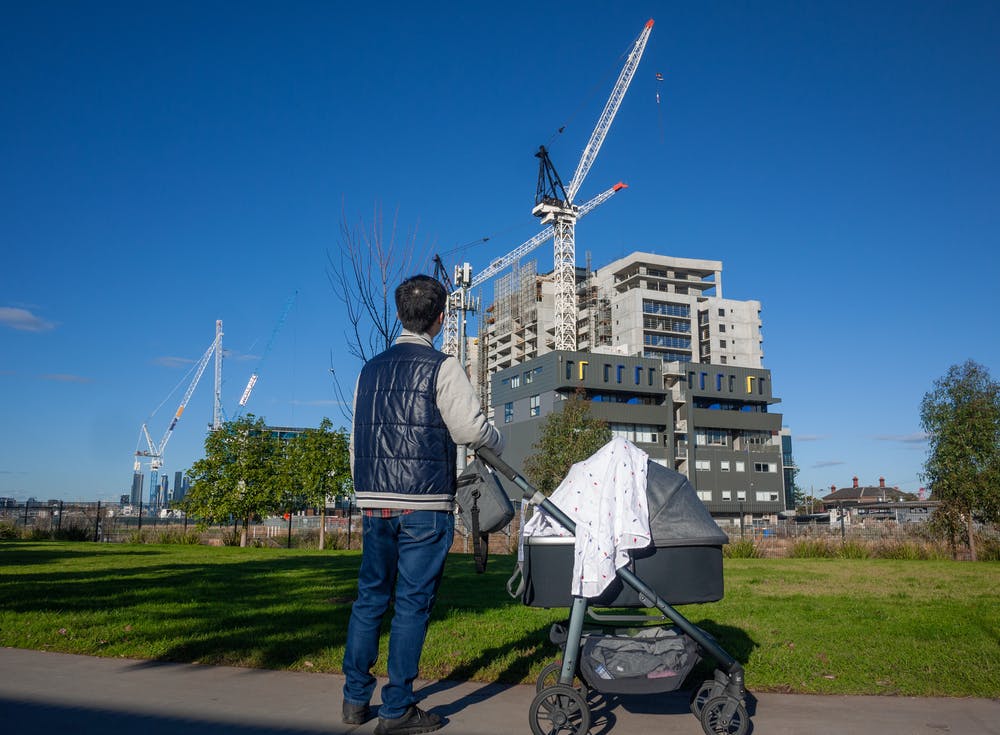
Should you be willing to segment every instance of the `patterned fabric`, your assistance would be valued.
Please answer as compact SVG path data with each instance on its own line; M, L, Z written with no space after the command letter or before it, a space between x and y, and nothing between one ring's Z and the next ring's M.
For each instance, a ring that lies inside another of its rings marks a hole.
M651 541L646 490L648 454L626 440L616 437L589 458L573 465L566 477L549 499L576 523L573 577L571 581L571 594L586 597L598 597L615 578L616 571L628 563L630 549L646 548ZM541 510L524 526L524 534L539 536L553 535L568 536L569 532Z

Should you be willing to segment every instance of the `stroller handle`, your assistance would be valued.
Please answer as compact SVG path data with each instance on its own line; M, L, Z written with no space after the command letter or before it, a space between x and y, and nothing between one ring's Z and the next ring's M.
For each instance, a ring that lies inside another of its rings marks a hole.
M493 450L484 447L476 450L476 454L490 466L505 476L513 482L517 483L518 476L520 477L519 473L497 455ZM525 489L518 483L522 490Z
M523 497L526 501L543 509L561 525L571 533L575 533L575 522L559 508L528 482L526 478L502 459L494 452L487 448L481 448L476 451L477 456L488 465L508 478L522 491Z

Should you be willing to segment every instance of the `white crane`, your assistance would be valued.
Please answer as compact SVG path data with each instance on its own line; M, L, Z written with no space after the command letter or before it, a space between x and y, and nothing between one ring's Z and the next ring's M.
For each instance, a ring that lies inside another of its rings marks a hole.
M171 421L159 443L155 445L149 433L147 422L142 424L140 434L139 443L146 442L146 449L141 450L137 449L135 455L134 471L138 473L141 469L142 458L148 458L150 462L150 470L155 471L162 467L164 451L173 431L182 415L213 354L217 356L216 367L216 396L215 421L219 418L219 383L221 375L221 342L223 334L221 320L216 320L216 337L195 366L195 374L186 391Z
M532 213L540 218L543 224L552 223L554 231L555 327L555 350L576 350L576 317L575 226L582 210L573 204L576 195L593 164L638 66L655 21L649 19L635 42L594 130L586 146L568 187L563 188L543 146L538 155L540 159L539 188Z
M443 352L459 357L461 344L464 340L464 314L473 309L468 297L469 291L494 276L549 239L554 237L554 273L556 286L555 307L555 350L576 350L576 320L575 223L627 185L619 183L578 207L573 204L573 200L593 164L638 66L654 22L650 19L635 42L594 130L585 148L569 186L564 190L543 146L537 155L540 159L539 185L533 214L550 226L502 257L492 261L488 267L472 278L469 268L456 267L454 284L457 288L450 294L443 331Z
M442 350L448 354L459 356L459 345L464 336L459 334L460 330L459 312L470 311L467 292L482 284L520 259L553 237L556 228L550 226L502 257L495 259L483 270L473 277L467 263L465 268L456 265L454 283L460 287L451 292L442 332L443 337ZM576 217L581 218L622 190L628 187L625 183L619 182L579 207Z

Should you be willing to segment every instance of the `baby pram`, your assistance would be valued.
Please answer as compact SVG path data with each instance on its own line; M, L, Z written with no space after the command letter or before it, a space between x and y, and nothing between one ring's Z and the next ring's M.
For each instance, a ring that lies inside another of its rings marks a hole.
M692 695L691 709L708 735L746 735L750 726L742 666L709 635L680 614L672 605L716 601L722 598L722 545L727 541L684 476L649 461L647 472L647 496L653 542L649 548L631 552L631 563L617 570L615 580L598 599L570 595L569 582L573 564L573 539L543 538L525 543L520 596L524 604L536 607L570 607L569 621L565 626L554 626L550 638L564 649L562 660L546 667L537 680L537 693L529 709L529 724L534 735L586 735L591 722L587 688L608 694L652 694L678 690L702 656L716 660L714 677L703 682ZM485 449L478 452L479 458L513 482L528 503L541 509L572 534L577 533L574 521L494 453ZM596 606L610 608L654 608L673 625L611 631L606 627L597 633L584 631L587 617L605 626L650 621L648 616L610 615L591 609Z

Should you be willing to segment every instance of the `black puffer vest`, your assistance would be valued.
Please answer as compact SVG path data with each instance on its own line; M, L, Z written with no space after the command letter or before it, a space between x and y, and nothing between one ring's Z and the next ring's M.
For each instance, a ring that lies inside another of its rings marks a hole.
M367 363L362 370L357 387L354 416L354 484L358 507L452 510L456 486L455 472L456 448L436 404L437 373L447 356L431 347L418 344L404 343L395 345Z

